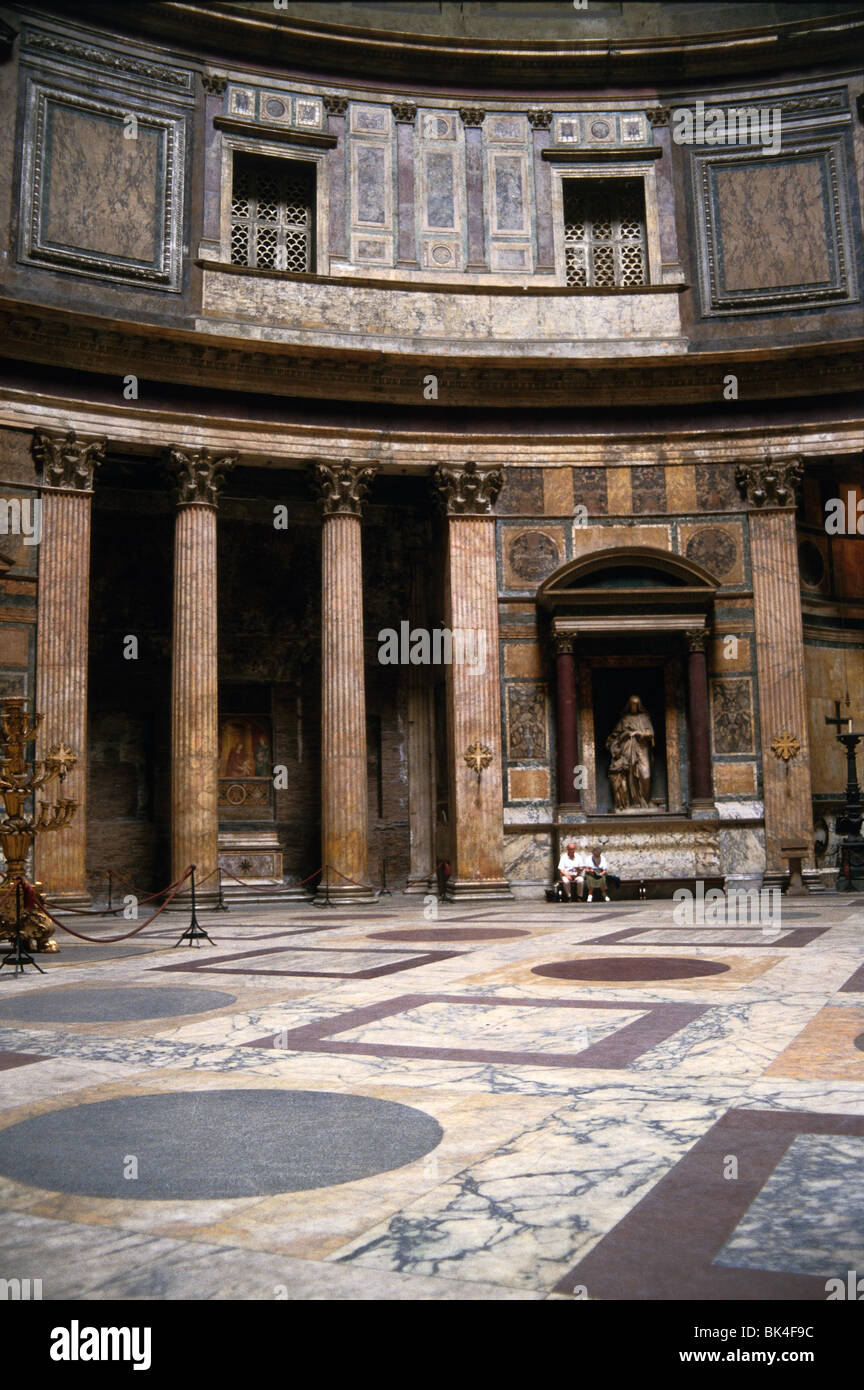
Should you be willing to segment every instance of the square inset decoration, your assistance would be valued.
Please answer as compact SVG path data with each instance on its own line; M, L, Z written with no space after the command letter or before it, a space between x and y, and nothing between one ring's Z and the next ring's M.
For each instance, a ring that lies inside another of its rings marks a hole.
M299 127L305 127L322 128L324 118L323 103L317 98L299 96L295 97L295 124Z
M456 240L443 240L438 238L423 240L422 247L422 264L424 268L446 271L453 271L461 268L461 244Z
M229 98L228 109L230 115L253 120L255 116L256 100L254 88L250 88L230 86L229 91Z
M407 994L302 1026L279 1035L282 1049L384 1057L426 1058L445 1061L566 1068L597 1068L622 1069L699 1017L709 1006L664 1002L556 999L442 994ZM519 1024L522 1046L465 1046L466 1035L489 1036L483 1024L484 1010L505 1010ZM580 1011L612 1011L611 1028L580 1028ZM562 1051L548 1045L568 1036L560 1028L561 1010L574 1019L569 1047ZM432 1040L437 1034L449 1032L463 1044L451 1048ZM255 1047L273 1047L273 1035L240 1044ZM477 1010L477 1024L469 1032L465 1017ZM536 1011L537 1027L528 1027L527 1016ZM405 1022L392 1028L388 1023L399 1016ZM544 1028L544 1017L560 1026ZM453 1025L448 1029L448 1011ZM418 1042L425 1035L429 1043ZM441 1005L452 1006L443 1012Z
M179 290L181 270L183 175L185 148L185 119L134 108L131 103L119 106L31 84L28 95L27 134L22 175L20 261L104 279L136 282L168 290Z
M701 288L704 310L708 314L755 312L771 308L806 308L857 297L849 248L852 244L845 188L845 164L840 140L831 143L795 146L772 158L760 152L694 155Z
M553 127L555 143L579 143L581 139L581 129L579 117L574 116L555 117Z

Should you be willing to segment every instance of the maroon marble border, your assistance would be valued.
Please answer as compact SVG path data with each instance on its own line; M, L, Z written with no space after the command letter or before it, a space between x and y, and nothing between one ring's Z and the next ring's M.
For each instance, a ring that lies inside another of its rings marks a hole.
M429 994L406 994L278 1034L281 1049L382 1057L422 1058L449 1061L556 1067L560 1068L623 1069L653 1047L692 1022L710 1006L681 1003L662 1003L633 1000L576 1000ZM332 1039L335 1034L367 1025L426 1004L435 1002L492 1007L598 1009L643 1011L643 1017L623 1025L612 1035L575 1052L535 1052L372 1043ZM239 1045L265 1048L274 1046L272 1034Z
M674 927L638 927L620 930L610 934L579 942L578 946L599 945L610 945L624 943L658 949L682 947L692 949L700 946L709 949L716 947L733 947L737 949L798 948L805 946L828 931L829 927L811 928L790 928L785 936L759 942L744 943L733 939L725 939L719 935L710 941L632 941L631 938L653 931L675 931ZM758 930L758 923L738 930ZM689 928L683 926L681 932L685 937Z
M7 1070L51 1059L50 1055L22 1053L11 1051L0 1051L0 1071Z
M372 947L325 946L311 947L299 946L289 942L282 946L270 947L229 956L187 958L168 966L157 967L153 973L172 973L176 972L257 975L272 977L330 978L358 980L370 980L464 954L458 951L429 951L415 954L406 960L407 950L373 949L382 956L397 955L403 958L398 961L357 971L256 969L238 967L237 962L289 951L321 954L329 949L340 954L368 954Z
M826 1300L825 1277L712 1264L794 1139L802 1134L864 1135L864 1118L831 1114L732 1109L722 1116L662 1180L555 1286L555 1292L567 1294L584 1285L591 1300ZM740 1177L734 1180L724 1178L725 1158L732 1153L738 1158Z

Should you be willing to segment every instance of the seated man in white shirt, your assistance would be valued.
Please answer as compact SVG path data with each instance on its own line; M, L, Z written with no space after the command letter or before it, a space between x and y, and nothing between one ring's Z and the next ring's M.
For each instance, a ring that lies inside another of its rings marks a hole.
M566 843L558 865L558 870L565 900L573 900L574 892L576 899L581 899L583 888L583 855L577 850L575 842L571 840Z
M606 902L610 901L607 891L607 859L598 845L593 850L591 856L586 858L582 871L587 892L587 902L591 904L595 891Z

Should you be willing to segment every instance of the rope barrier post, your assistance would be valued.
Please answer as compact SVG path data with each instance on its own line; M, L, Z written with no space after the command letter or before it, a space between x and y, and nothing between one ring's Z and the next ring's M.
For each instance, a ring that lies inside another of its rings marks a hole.
M221 865L217 865L218 899L216 904L214 910L226 912L230 910L224 899L223 893L222 870Z
M23 949L21 928L22 922L21 902L22 896L22 882L19 877L16 881L16 917L13 940L10 944L9 950L0 958L0 969L6 965L14 966L13 978L24 974L26 965L31 965L40 973L47 973L33 959L29 952Z
M200 925L197 919L195 889L195 867L194 863L190 868L191 894L191 916L189 925L175 944L175 948L185 940L189 946L194 945L199 948L202 939L206 939L211 945L215 944L204 927Z
M387 887L386 878L386 872L387 858L382 856L381 863L381 871L382 881L381 896L385 895L392 896L391 890Z

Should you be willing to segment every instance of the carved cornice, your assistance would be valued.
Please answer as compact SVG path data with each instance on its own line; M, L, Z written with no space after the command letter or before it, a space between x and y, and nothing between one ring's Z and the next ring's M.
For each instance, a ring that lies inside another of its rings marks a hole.
M322 99L325 111L330 116L344 116L347 111L348 105L348 101L347 97L332 95L324 95Z
M73 60L133 78L143 79L166 86L190 92L192 75L190 71L136 58L130 54L78 41L61 35L27 27L23 32L22 46L25 51L43 53L66 60Z
M237 465L237 454L232 454L216 457L208 450L192 451L175 448L170 451L169 466L178 507L197 506L216 507L228 473Z
M475 461L469 461L461 468L453 468L438 464L433 479L441 503L449 516L489 514L502 487L503 477L501 469L479 470Z
M115 321L31 304L19 305L7 299L0 307L0 337L7 357L57 368L114 373L120 360L125 371L156 382L291 396L415 403L418 377L428 371L428 357L421 354L383 355L358 362L338 351L292 348L277 351L254 340L228 342L202 330L194 334L165 326L159 332L128 321ZM440 390L452 404L471 405L518 399L521 405L555 406L596 405L599 392L611 405L656 404L660 401L716 403L718 374L741 367L741 355L701 360L697 352L684 358L647 357L637 364L575 359L505 361L449 359L436 366ZM853 340L780 349L769 357L747 356L747 382L753 400L854 391L864 386L860 343Z
M547 130L551 125L553 114L552 110L535 108L527 111L527 116L529 123L534 130Z
M31 453L36 465L43 469L43 486L73 492L92 492L96 469L102 464L108 439L100 438L86 442L78 439L73 429L65 435L55 435L36 430L31 443Z
M799 458L782 462L766 460L741 462L736 469L735 481L747 504L754 507L795 507L797 498L796 490L803 476L804 466Z
M414 125L417 113L417 108L416 104L409 102L395 102L390 105L397 124L407 124Z
M208 73L200 73L203 89L209 95L223 95L226 89L228 81L227 76L218 74Z
M482 126L485 120L486 112L484 108L467 107L459 109L459 114L462 121L465 126L471 128L477 128Z
M312 463L312 487L318 494L318 500L325 518L337 514L361 516L362 506L378 468L376 464L356 464L347 459L337 463L329 463L317 460Z

